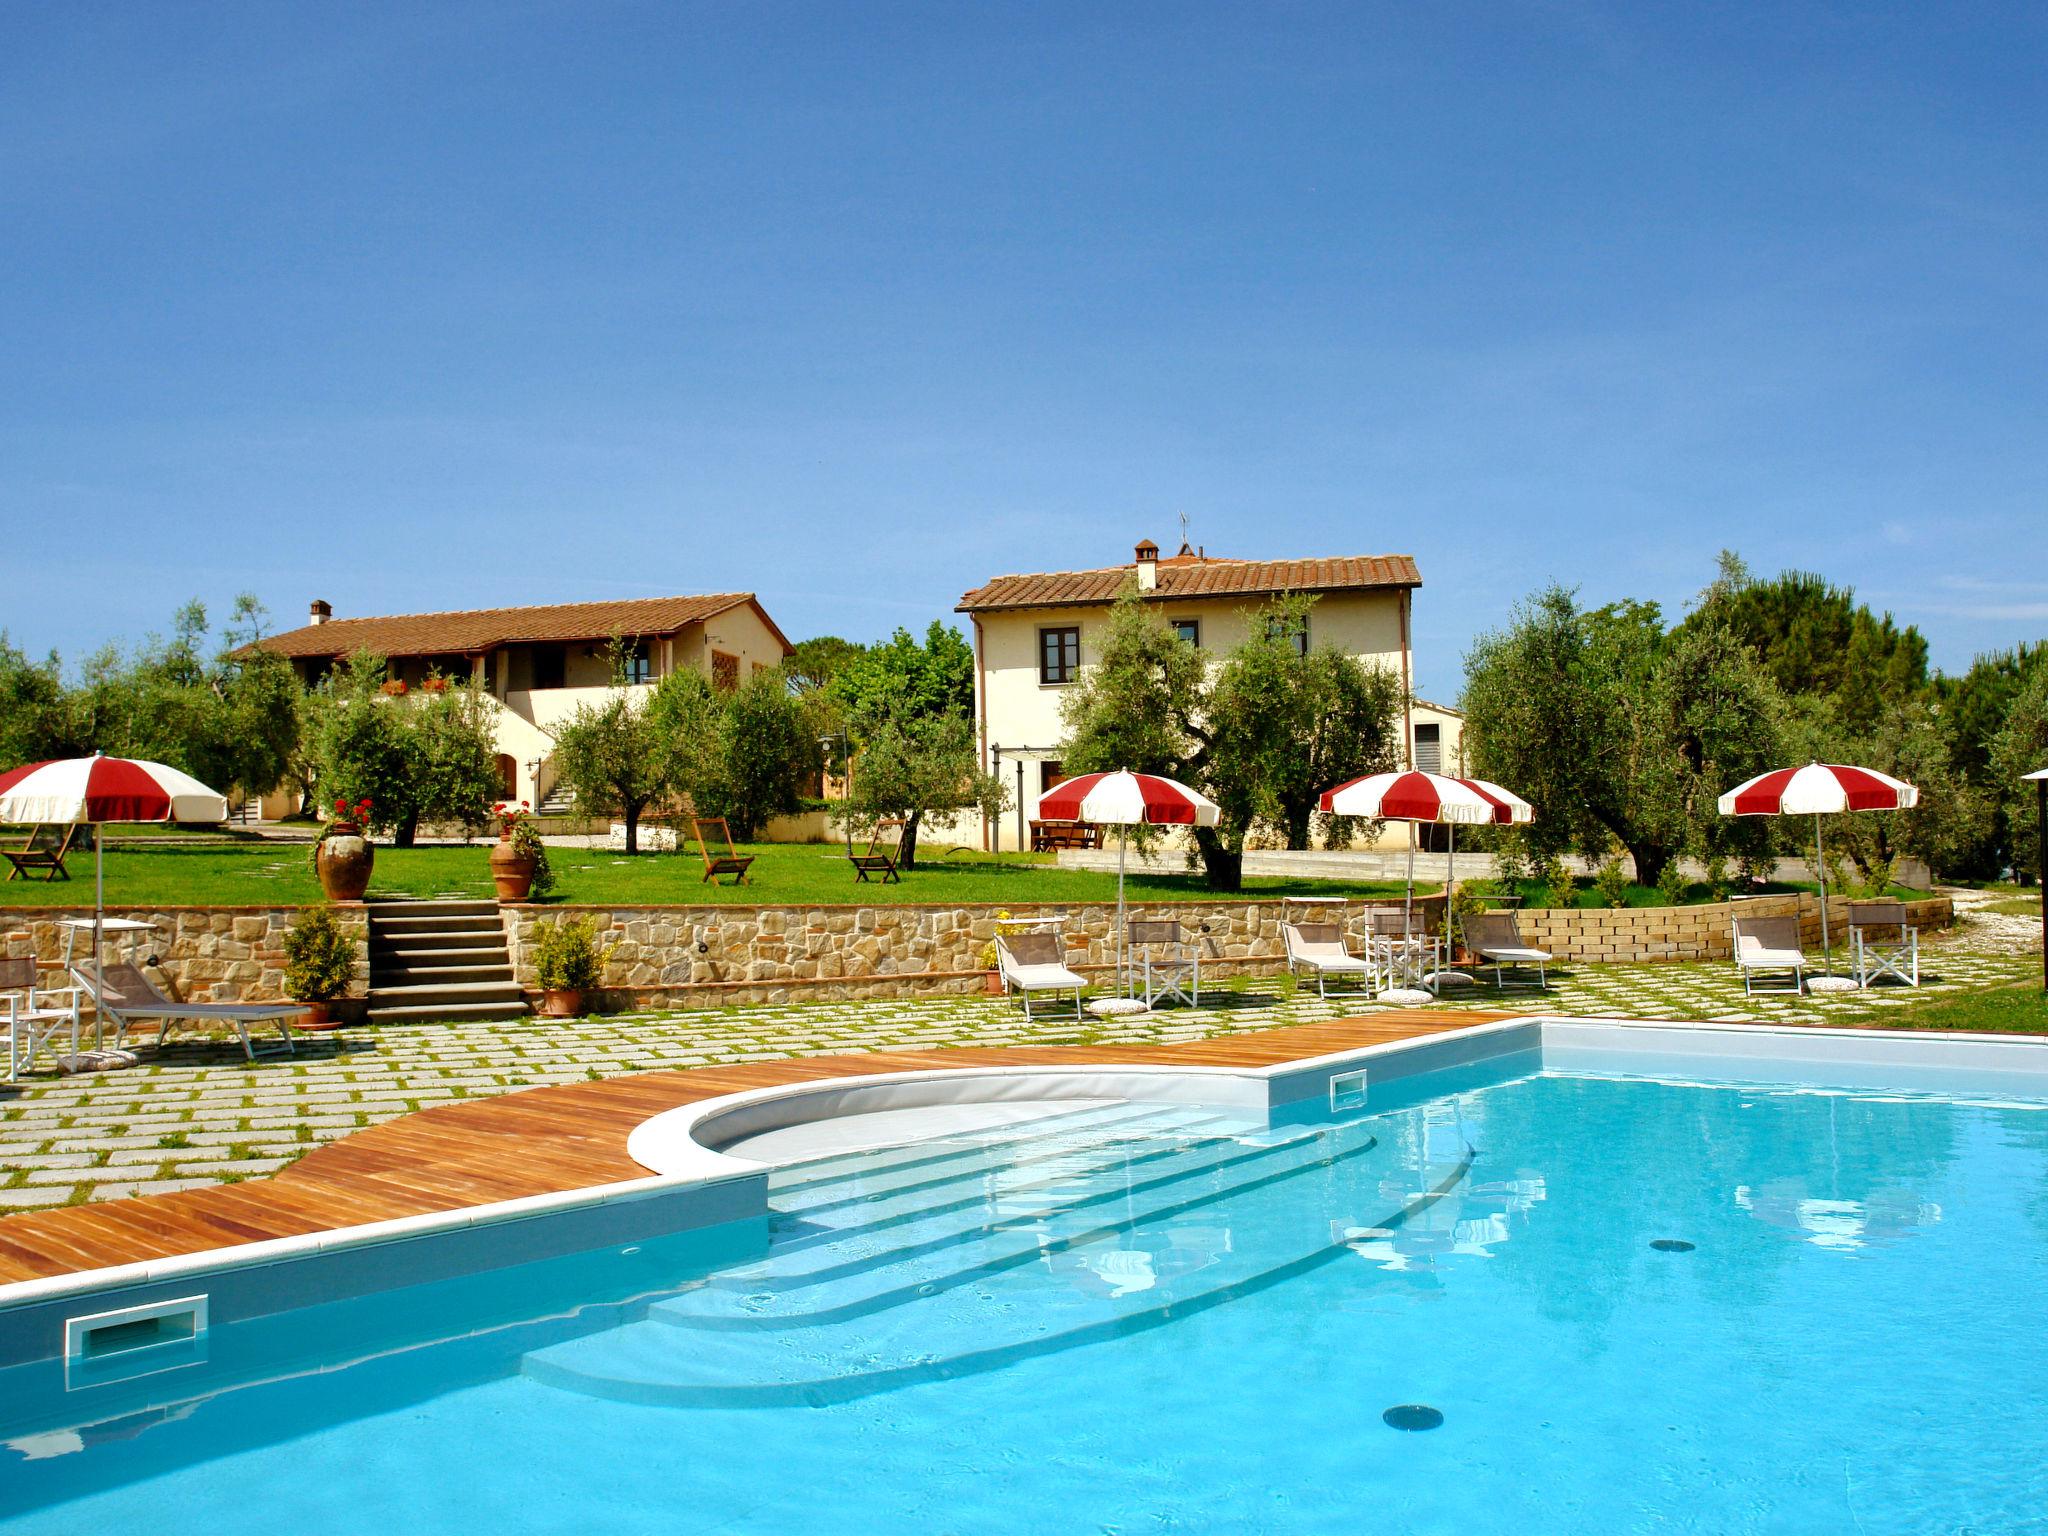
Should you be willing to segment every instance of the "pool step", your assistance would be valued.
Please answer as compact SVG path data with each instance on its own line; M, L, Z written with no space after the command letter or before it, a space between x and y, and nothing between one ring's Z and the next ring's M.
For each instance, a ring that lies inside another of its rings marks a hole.
M1190 1135L1211 1134L1229 1122L1213 1111L1168 1105L1113 1104L969 1136L927 1140L871 1153L872 1167L861 1168L856 1160L847 1172L808 1163L773 1182L769 1204L776 1212L809 1220L830 1220L839 1212L869 1209L947 1187L998 1166L1043 1162L1136 1141L1167 1142Z
M1104 1156L1090 1166L1056 1166L1050 1171L1023 1169L982 1199L911 1211L842 1230L828 1242L791 1245L759 1263L728 1270L691 1298L677 1317L698 1314L764 1319L805 1316L825 1306L880 1305L880 1299L915 1296L922 1288L954 1284L968 1268L984 1271L1026 1261L1051 1241L1103 1226L1105 1210L1133 1217L1186 1203L1188 1196L1232 1192L1270 1172L1289 1173L1332 1150L1327 1138L1308 1134L1294 1141L1258 1146L1221 1138L1172 1149Z
M969 1266L960 1283L916 1293L897 1304L824 1313L802 1323L760 1320L748 1328L712 1327L677 1312L696 1292L654 1304L646 1320L531 1352L522 1361L522 1373L536 1382L600 1398L655 1405L733 1407L823 1405L935 1380L951 1379L1153 1328L1267 1289L1349 1256L1352 1228L1394 1229L1464 1181L1471 1160L1408 1172L1390 1198L1367 1172L1376 1142L1356 1134L1326 1155L1265 1175L1125 1213L1105 1212L1102 1223L1046 1240L1030 1261L1002 1271ZM1330 1187L1306 1201L1280 1187L1287 1177L1321 1177Z

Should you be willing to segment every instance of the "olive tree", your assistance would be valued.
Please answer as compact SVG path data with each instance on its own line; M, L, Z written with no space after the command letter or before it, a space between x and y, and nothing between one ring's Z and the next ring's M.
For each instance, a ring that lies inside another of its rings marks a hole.
M1672 859L1689 850L1712 854L1741 851L1769 830L1719 817L1716 801L1723 790L1777 763L1783 702L1748 646L1725 625L1703 623L1671 634L1656 604L1621 602L1591 611L1579 608L1572 593L1553 585L1518 607L1506 629L1481 636L1466 659L1466 750L1475 775L1501 783L1537 807L1525 841L1538 858L1573 848L1599 859L1617 842L1631 855L1639 882L1654 885Z
M371 801L371 828L390 833L398 846L412 846L422 824L453 825L472 836L486 824L499 788L495 768L495 700L466 681L392 697L382 692L388 669L382 657L360 652L337 667L317 692L308 710L317 782L321 797Z

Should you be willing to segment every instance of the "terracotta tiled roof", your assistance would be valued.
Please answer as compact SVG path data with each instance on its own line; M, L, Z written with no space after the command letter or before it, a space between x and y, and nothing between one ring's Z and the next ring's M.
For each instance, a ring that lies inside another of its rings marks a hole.
M258 643L264 648L290 657L339 657L365 651L388 657L476 653L507 643L598 641L616 634L631 637L667 635L742 605L751 605L785 648L788 643L750 592L355 618L340 618L267 637Z
M1180 600L1197 597L1260 596L1286 591L1312 592L1380 588L1413 588L1422 583L1412 556L1391 555L1255 561L1187 556L1163 558L1157 562L1157 584L1145 599ZM955 610L961 612L1110 603L1134 573L1134 564L1103 569L999 576L963 596Z

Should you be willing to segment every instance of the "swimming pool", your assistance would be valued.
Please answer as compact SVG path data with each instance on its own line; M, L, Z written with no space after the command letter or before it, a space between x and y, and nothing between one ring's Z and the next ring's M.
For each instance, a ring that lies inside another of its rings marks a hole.
M65 1387L48 1369L0 1372L0 1531L455 1531L782 1532L2048 1530L2048 1328L2048 1078L1930 1049L1924 1059L1805 1042L1772 1058L1759 1037L1559 1030L1531 1048L1270 1113L1244 1105L1080 1097L878 1150L826 1152L773 1174L770 1222L660 1237L215 1327L203 1357L150 1376Z

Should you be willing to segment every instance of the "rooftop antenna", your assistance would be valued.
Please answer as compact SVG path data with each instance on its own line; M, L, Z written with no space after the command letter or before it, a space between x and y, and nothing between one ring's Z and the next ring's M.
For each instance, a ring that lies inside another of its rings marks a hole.
M1177 514L1182 534L1181 544L1178 553L1184 556L1192 553L1192 546L1189 541L1189 518L1184 510Z

